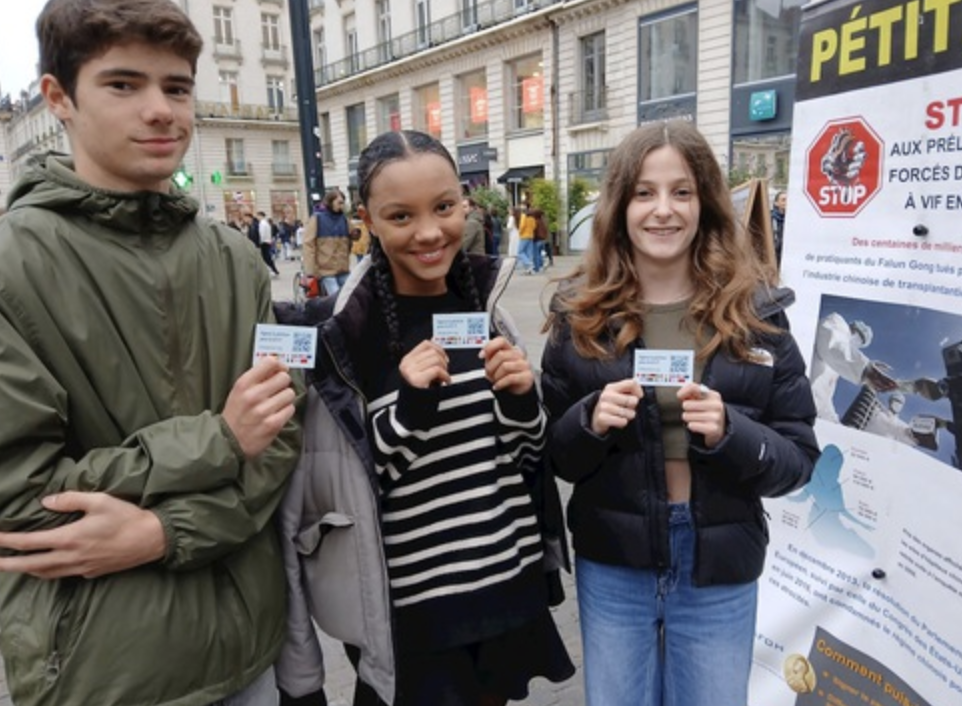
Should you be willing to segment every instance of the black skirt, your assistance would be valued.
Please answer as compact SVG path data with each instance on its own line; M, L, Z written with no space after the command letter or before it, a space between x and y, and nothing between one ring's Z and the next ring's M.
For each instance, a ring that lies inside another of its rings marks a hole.
M519 627L482 641L433 652L403 653L398 656L396 697L393 706L475 706L483 695L498 696L517 701L524 700L529 695L529 682L536 677L542 677L554 682L564 681L574 675L575 670L549 610L545 609L539 617ZM373 691L359 680L355 691L354 706L384 706Z

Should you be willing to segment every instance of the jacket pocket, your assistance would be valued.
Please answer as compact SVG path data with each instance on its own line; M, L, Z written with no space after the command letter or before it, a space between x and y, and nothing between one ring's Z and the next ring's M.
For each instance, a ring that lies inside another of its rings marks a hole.
M302 564L310 612L320 628L331 637L356 646L364 645L364 615L359 582L365 579L358 559L357 534L353 518L340 513L328 512L315 523L303 529L296 537L294 543Z

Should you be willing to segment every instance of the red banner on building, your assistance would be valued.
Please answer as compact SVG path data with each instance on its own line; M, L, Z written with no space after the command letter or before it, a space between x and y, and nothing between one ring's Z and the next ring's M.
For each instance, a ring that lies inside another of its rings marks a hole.
M426 105L428 131L431 135L438 136L441 134L441 106L440 102L431 102Z
M543 80L541 76L534 76L523 79L522 84L522 109L524 113L528 113L539 112L543 110L544 103L543 86Z
M488 105L487 92L486 88L480 87L471 87L469 91L469 98L470 104L469 109L471 122L475 124L482 124L487 122L488 118Z

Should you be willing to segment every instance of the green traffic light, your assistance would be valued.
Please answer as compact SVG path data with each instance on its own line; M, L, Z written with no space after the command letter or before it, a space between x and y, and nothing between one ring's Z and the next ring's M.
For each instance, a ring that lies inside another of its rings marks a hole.
M174 182L179 188L183 189L192 184L193 180L192 176L188 174L183 167L176 170L172 177Z

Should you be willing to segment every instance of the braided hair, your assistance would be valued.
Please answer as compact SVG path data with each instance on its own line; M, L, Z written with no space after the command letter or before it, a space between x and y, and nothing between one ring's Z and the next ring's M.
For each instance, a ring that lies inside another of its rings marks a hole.
M361 153L357 166L359 199L362 204L367 204L373 180L387 164L405 159L417 154L435 154L446 160L456 175L458 171L453 158L440 141L424 133L411 130L384 133L375 138ZM370 254L374 281L374 290L384 317L388 332L388 352L398 362L403 356L399 315L390 260L385 253L376 234L372 233ZM469 301L475 311L484 311L482 301L468 256L460 249L447 276L448 284L461 296Z

